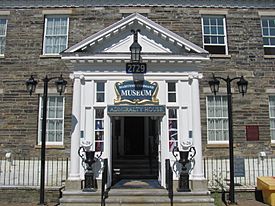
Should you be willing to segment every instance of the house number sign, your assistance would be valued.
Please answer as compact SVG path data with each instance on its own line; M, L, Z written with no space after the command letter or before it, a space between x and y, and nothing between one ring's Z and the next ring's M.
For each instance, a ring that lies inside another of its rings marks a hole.
M147 71L147 67L146 63L126 63L126 73L146 73Z

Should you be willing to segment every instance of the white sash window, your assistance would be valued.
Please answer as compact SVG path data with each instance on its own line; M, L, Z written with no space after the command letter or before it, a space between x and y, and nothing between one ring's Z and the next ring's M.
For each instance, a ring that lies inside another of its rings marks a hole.
M46 16L45 19L44 39L43 54L57 55L58 54L62 51L66 49L68 44L68 36L69 18L65 16Z
M270 130L271 140L274 144L275 142L275 96L271 96L270 98L269 96L269 108L270 124Z
M267 55L275 55L275 17L265 17L267 18L262 18L261 22L262 30L263 41L264 49L264 53Z
M208 143L228 143L228 136L229 138L228 129L228 114L227 101L227 97L225 96L208 96L207 99L207 129Z
M6 41L7 24L7 20L5 19L0 19L0 55L3 55L5 51Z
M64 97L62 96L50 96L48 97L47 108L47 118L46 139L46 144L51 145L63 145L64 133ZM43 97L40 97L40 104L39 121L38 144L41 144L42 122L43 100Z

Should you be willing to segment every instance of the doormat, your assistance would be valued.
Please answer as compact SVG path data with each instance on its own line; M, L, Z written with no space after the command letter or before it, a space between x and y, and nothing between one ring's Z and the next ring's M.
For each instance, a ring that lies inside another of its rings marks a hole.
M162 188L158 181L156 180L147 180L149 179L141 180L132 180L124 179L126 180L121 180L112 187L112 188L121 189L158 189Z

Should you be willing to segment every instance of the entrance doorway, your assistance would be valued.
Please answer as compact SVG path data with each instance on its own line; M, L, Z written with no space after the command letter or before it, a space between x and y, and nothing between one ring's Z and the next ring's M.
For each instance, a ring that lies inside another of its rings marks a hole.
M138 117L132 116L130 117L114 117L112 123L112 157L113 179L113 184L122 179L158 179L159 168L158 155L159 133L159 121L157 118L145 117Z
M125 117L124 122L124 139L125 145L124 143L125 149L124 147L125 155L144 155L144 135L145 137L144 130L144 117Z

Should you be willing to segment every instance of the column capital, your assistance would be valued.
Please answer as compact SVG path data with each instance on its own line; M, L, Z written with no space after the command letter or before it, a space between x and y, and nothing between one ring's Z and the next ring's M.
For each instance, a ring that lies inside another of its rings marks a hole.
M73 80L76 79L84 80L85 78L84 74L80 73L79 75L79 73L77 74L71 73L69 76L71 77L69 78Z
M192 73L188 75L188 79L190 80L195 79L202 79L203 78L203 74L201 73Z

